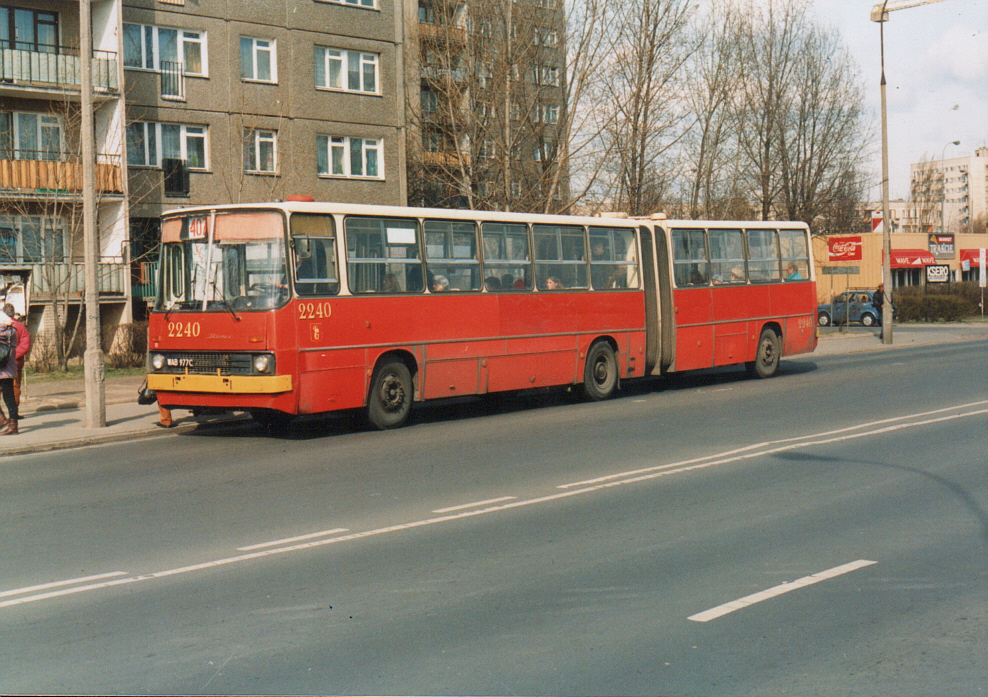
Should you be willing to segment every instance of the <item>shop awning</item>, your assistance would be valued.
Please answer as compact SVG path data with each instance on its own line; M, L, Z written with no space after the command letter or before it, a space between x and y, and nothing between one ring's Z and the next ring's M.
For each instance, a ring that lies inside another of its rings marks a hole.
M891 252L891 258L890 267L894 269L899 268L920 268L937 263L935 256L927 250L917 249L893 249Z
M980 258L980 249L960 249L959 262L969 261L972 264L978 263Z

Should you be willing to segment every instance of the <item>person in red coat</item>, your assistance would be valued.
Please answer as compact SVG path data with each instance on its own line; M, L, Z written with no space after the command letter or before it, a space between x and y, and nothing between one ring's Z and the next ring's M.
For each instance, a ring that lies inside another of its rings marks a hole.
M0 435L18 435L18 424L19 416L16 402L14 398L13 381L17 371L16 364L16 352L17 336L16 331L12 324L12 319L0 310L0 339L11 349L0 367L0 393L9 413L0 420L0 426L4 427Z
M12 324L17 332L18 337L15 355L17 370L13 385L16 405L20 406L21 386L24 367L27 355L31 348L31 336L26 326L16 317L14 306L7 302L2 309L3 313L12 318Z

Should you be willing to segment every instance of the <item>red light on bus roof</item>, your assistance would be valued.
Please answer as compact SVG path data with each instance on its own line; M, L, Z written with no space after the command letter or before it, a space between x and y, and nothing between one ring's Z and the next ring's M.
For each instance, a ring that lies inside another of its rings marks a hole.
M292 194L287 197L285 201L292 202L313 202L316 200L311 195L297 194Z

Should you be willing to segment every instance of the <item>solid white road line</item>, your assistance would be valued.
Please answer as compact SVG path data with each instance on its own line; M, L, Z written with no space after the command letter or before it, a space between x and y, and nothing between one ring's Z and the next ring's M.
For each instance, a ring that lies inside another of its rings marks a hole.
M348 531L348 529L338 528L329 530L311 533L304 535L288 538L237 548L237 551L252 551L252 550L275 546L287 543L292 543L304 540L331 535Z
M794 590L821 582L877 563L869 560L859 560L821 572L753 594L688 617L689 620L697 622L706 622L723 616L762 601L790 592Z
M37 591L66 586L79 583L83 583L126 575L128 572L119 571L60 581L0 592L0 598L30 593Z
M506 496L497 498L445 508L433 510L432 513L445 513L467 509L506 501L514 500L518 497L510 496Z
M988 413L988 408L979 410L879 428L872 428L881 425L944 413L988 404L988 399L977 402L866 423L822 433L754 444L733 450L677 462L606 475L592 479L558 485L559 489L590 486L641 475L660 476L664 473L675 473L697 469L803 448L861 438L918 426ZM848 433L865 428L874 429L860 433ZM652 478L648 476L628 481Z

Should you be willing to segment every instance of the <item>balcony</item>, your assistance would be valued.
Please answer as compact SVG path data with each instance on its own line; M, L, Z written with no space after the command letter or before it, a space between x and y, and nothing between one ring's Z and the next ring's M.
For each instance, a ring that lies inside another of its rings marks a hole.
M466 46L467 41L467 34L465 29L461 27L421 22L419 26L420 35L423 40L427 40L438 43Z
M469 166L470 162L470 153L442 152L422 151L422 157L423 163L427 165L443 167L452 167Z
M50 301L54 295L81 301L85 291L85 283L84 264L71 262L59 263L18 264L17 268L30 269L30 277L32 297L42 301ZM98 295L123 298L127 285L130 281L129 266L122 263L100 263L98 267Z
M81 88L81 62L78 48L66 47L52 47L50 52L14 49L9 47L9 42L0 42L0 87L0 92L10 94L18 89L51 92L78 92ZM102 51L94 51L91 65L93 90L95 94L118 95L120 91L118 82L116 53Z
M132 296L138 298L151 299L155 297L157 288L157 277L158 261L145 261L143 262L133 262L131 269Z
M62 193L81 194L83 189L82 165L78 157L64 153L23 151L0 153L0 189L15 189L23 193L46 196ZM106 194L123 194L121 156L103 156L99 158L110 162L97 162L95 172L96 191ZM3 191L0 197L9 197L10 192Z

